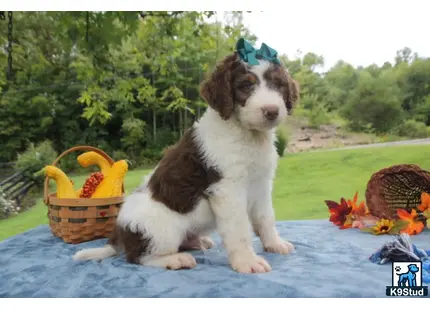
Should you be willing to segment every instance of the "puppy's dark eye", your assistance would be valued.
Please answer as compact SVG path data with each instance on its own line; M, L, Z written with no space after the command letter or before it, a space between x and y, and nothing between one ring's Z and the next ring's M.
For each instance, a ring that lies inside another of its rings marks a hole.
M245 82L241 85L241 89L247 91L251 90L253 88L254 84L250 82Z

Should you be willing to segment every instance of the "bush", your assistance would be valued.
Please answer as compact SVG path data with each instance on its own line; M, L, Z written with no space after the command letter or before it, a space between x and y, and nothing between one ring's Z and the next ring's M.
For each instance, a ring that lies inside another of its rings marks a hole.
M21 170L28 169L29 176L34 174L32 173L39 171L44 167L51 164L58 156L57 152L53 149L51 141L45 141L35 146L32 142L22 154L18 154L18 157L15 163L16 170ZM43 175L35 177L35 181L39 184L43 179Z
M163 156L164 149L152 148L150 149L146 149L141 151L139 155L140 155L138 159L136 159L136 166L142 167L145 168L151 167L157 164L158 160L159 162Z
M286 134L280 129L278 129L276 133L276 138L277 138L275 142L276 150L279 156L282 157L284 156L284 152L286 148L288 143L288 139Z
M330 118L324 106L324 103L319 99L317 95L313 94L305 94L301 100L301 104L300 104L302 111L295 111L295 115L297 116L299 115L308 118L309 126L313 128L318 128L322 125L330 123Z
M319 105L310 111L309 118L309 126L313 128L318 128L322 125L331 123L330 122L330 118L325 110L322 105Z
M19 213L20 209L16 204L15 202L7 199L5 194L0 190L0 219L4 219L9 217L9 216L18 214Z
M114 161L125 160L130 160L130 156L123 151L119 150L117 150L113 152L111 156Z
M352 90L349 94L346 102L340 109L340 116L347 120L351 129L353 128L358 131L367 131L366 129L377 134L388 133L401 121L403 115L401 90L396 83L386 76L382 76L378 78L374 78L369 72L361 71L358 77L357 87Z
M175 144L178 140L180 138L179 133L173 131L166 128L161 128L157 130L156 138L155 140L152 136L151 138L148 142L147 149L155 149L162 150L166 147Z
M57 165L56 166L63 170L66 174L70 173L74 173L78 174L83 173L89 173L93 172L98 171L98 169L96 165L85 168L80 166L77 160L77 156L81 153L77 152L72 152L61 158Z
M410 119L405 121L395 129L395 133L400 136L414 138L425 138L429 136L430 132L429 128L427 127L425 123Z
M304 94L301 99L300 102L300 106L304 109L309 111L313 109L319 105L319 100L317 95L315 94Z

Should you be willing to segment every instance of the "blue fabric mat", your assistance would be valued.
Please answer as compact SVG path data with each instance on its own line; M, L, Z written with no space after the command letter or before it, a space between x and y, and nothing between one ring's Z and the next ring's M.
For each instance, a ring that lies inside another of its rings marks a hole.
M217 234L213 237L218 246L206 252L197 251L193 252L198 264L195 269L189 270L172 271L127 264L122 256L110 258L102 262L75 262L70 258L79 249L104 245L107 239L98 240L76 245L68 245L52 235L47 226L41 226L6 240L0 243L0 297L281 297L385 297L386 286L391 286L391 264L381 265L370 262L368 258L386 242L394 239L394 236L375 236L352 229L340 230L327 220L278 222L278 227L281 235L296 245L296 252L288 256L264 253L259 240L255 237L254 242L257 252L265 257L272 266L273 271L265 274L241 275L231 270ZM412 238L412 242L425 250L430 248L430 232L426 231Z

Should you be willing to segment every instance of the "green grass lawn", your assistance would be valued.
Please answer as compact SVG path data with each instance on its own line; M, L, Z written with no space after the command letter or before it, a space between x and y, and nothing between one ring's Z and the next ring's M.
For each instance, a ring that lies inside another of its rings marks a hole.
M279 166L273 196L277 220L310 219L328 218L328 209L323 200L331 200L340 201L340 197L351 198L358 190L359 201L363 200L367 184L372 174L381 169L396 164L416 164L430 171L430 145L412 145L408 146L373 147L369 148L301 153L289 155L282 159Z
M287 155L280 160L273 196L277 220L318 219L327 218L328 212L324 200L340 200L340 196L351 199L357 190L360 200L364 199L364 192L368 181L372 174L378 170L394 164L403 164L408 163L417 164L426 169L430 170L430 145L424 146L410 145L412 146L398 146L332 151L303 153ZM41 224L47 224L47 208L40 199L35 207L17 216L0 222L0 240L25 231ZM137 170L128 172L126 179L126 191L128 192L137 186L141 181L143 176L148 171ZM85 176L72 177L77 186L83 183Z

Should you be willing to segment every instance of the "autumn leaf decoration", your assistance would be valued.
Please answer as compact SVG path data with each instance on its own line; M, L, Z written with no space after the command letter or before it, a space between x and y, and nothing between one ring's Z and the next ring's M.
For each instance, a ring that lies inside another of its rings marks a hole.
M421 196L421 203L418 207L418 210L421 211L422 217L423 215L426 219L426 227L429 228L430 228L430 196L429 194L424 192Z
M340 204L334 201L329 200L325 201L327 205L329 208L330 215L331 215L329 220L342 229L344 229L352 227L352 220L350 215L353 208L348 205L346 200L342 197L340 203Z
M371 215L364 201L358 202L358 191L352 199L346 199L341 196L340 203L330 200L326 200L325 202L329 209L330 215L330 221L341 229L354 228L358 228L363 232L367 232L376 235L388 234L389 235L397 235L401 233L412 235L420 234L425 227L430 228L430 194L426 193L422 193L421 198L421 203L417 208L417 210L413 209L409 212L403 209L397 209L397 214L399 219L393 220L381 218L381 219Z
M352 200L341 197L340 203L330 200L324 201L329 208L330 215L330 221L337 225L340 229L355 228L360 228L375 224L378 219L371 215L364 201L358 202L358 192L356 192Z
M410 213L403 209L397 209L397 213L400 219L404 222L405 222L405 226L401 231L402 233L406 233L410 235L414 235L418 234L423 230L424 226L423 222L419 220L418 219L418 214L416 210L412 209Z
M370 213L364 201L359 202L361 203L357 203L358 201L358 192L356 192L352 200L348 200L348 205L352 207L352 213L359 216L364 216L369 214Z

